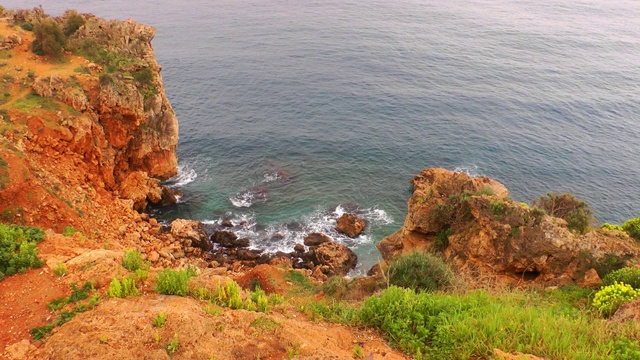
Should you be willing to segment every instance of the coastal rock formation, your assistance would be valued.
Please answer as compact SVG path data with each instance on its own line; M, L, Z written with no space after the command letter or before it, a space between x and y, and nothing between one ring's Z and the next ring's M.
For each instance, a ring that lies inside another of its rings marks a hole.
M199 221L180 219L175 219L170 226L170 231L174 238L182 240L184 248L191 247L201 248L204 251L212 251L213 246L205 233L203 224Z
M539 209L515 202L509 198L507 189L501 184L486 177L471 177L466 174L433 168L423 171L412 180L414 191L408 202L408 213L403 226L400 230L382 240L377 246L385 260L389 261L403 253L425 249L440 249L444 256L460 269L473 273L497 276L509 282L533 281L550 285L560 285L578 281L592 286L596 281L592 269L598 270L603 263L615 259L620 262L635 263L640 250L634 241L622 232L597 229L582 235L569 231L564 220L549 216Z
M357 265L357 255L347 247L332 240L326 235L318 233L312 233L307 236L304 241L305 245L309 246L309 250L300 256L306 263L310 262L319 268L322 273L328 276L333 276L335 275L344 276Z
M343 233L352 238L356 237L361 233L365 226L365 222L356 215L352 214L344 213L341 217L337 219L337 224L336 228L339 232Z
M132 20L123 21L113 20L109 21L90 15L81 15L84 21L83 25L69 37L67 48L81 54L86 54L92 60L102 64L89 63L81 67L82 73L57 72L52 74L36 74L31 87L35 94L60 101L79 113L71 121L62 121L69 133L65 146L84 157L87 163L93 166L93 173L100 176L93 181L111 190L120 190L125 198L134 200L134 206L139 210L143 209L147 201L154 203L160 202L158 181L149 180L165 180L177 173L177 158L175 152L178 139L178 121L165 95L159 66L156 61L151 43L156 31L152 27L136 23ZM27 19L41 17L37 9L32 13L21 13L19 17ZM66 15L56 19L62 25L66 20ZM42 144L44 139L31 139ZM103 68L109 70L100 72Z

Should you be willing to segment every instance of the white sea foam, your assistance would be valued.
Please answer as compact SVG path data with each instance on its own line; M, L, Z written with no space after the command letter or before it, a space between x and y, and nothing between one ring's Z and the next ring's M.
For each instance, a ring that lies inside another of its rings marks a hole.
M290 252L296 244L302 244L309 233L318 232L324 233L336 241L354 249L365 244L372 244L374 239L371 234L365 232L354 238L350 238L336 230L336 220L346 211L342 205L338 205L333 211L320 208L296 221L285 223L264 225L258 224L253 213L240 213L215 220L204 221L205 223L221 225L223 220L230 220L233 226L230 230L236 233L239 237L251 239L251 249L262 249L270 253L281 251ZM378 226L392 223L392 219L384 210L374 207L373 208L357 209L353 211L367 222L367 229ZM237 200L237 206L246 203Z
M194 181L198 176L195 170L191 168L187 165L182 164L178 166L178 174L168 180L167 180L166 184L171 187L182 187Z
M473 177L482 176L477 165L472 165L470 166L461 166L454 168L454 172L464 173L471 177Z
M249 207L253 205L255 196L254 196L253 192L252 192L248 190L244 190L238 194L229 198L229 200L235 207L242 208Z
M279 179L280 178L280 174L278 172L274 172L272 173L267 173L263 175L264 179L263 182L267 183L275 181Z

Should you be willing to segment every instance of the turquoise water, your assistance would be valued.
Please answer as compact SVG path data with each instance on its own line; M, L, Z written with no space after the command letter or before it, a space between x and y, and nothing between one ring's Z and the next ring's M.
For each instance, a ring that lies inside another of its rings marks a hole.
M378 256L373 244L402 225L411 191L409 181L420 169L437 166L490 176L506 184L515 200L528 201L549 191L571 191L591 204L599 221L619 222L640 213L640 126L640 1L500 0L453 0L448 2L357 0L335 1L191 1L180 7L169 1L72 1L43 3L45 11L58 15L67 7L109 18L134 18L159 29L153 44L163 72L168 97L180 118L179 158L182 176L172 183L186 192L180 204L157 215L165 219L185 217L214 222L224 217L247 221L242 230L257 246L288 250L309 231L324 230L355 249L363 261L360 270L369 267ZM332 231L333 219L343 210L356 210L370 222L366 235L352 241ZM41 2L16 0L11 7L35 7Z

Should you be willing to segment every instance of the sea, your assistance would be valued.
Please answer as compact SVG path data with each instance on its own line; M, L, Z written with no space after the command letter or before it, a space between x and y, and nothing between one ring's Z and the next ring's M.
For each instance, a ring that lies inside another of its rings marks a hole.
M410 180L423 169L436 166L493 178L505 184L515 200L528 202L548 192L571 192L591 205L598 223L618 223L640 214L640 0L558 0L200 0L186 1L164 0L13 0L0 3L10 9L42 6L47 13L59 16L68 8L110 19L132 19L158 28L153 44L169 99L180 121L179 175L166 183L184 193L177 205L156 211L156 216L166 222L176 218L191 218L212 224L231 219L240 235L251 239L253 248L289 251L310 232L322 231L355 250L361 260L354 274L363 273L380 258L374 244L400 228L406 215L406 202L412 191ZM334 231L335 219L344 212L356 212L368 222L364 233L353 240Z

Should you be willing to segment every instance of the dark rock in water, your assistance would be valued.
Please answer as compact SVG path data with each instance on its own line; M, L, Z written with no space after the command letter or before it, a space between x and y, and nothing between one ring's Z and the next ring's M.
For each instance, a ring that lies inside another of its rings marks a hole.
M231 243L237 239L237 235L235 233L228 231L217 231L212 235L211 240L215 243L217 243L222 245Z
M284 239L285 237L285 235L279 232L278 232L274 234L273 234L270 239L271 242L276 242Z
M260 258L260 254L263 250L256 250L238 249L236 252L236 258L239 260L248 260L252 261L256 260Z
M230 221L232 220L224 220L223 222L222 220L221 226L226 228L230 228L234 226L232 222Z
M310 233L305 237L304 241L304 245L311 246L316 246L329 241L333 241L331 238L324 234L320 233Z
M164 186L161 187L162 191L160 203L161 206L165 206L172 205L177 203L177 197L183 195L182 191L176 190L174 190L168 187Z
M250 240L245 238L239 239L235 233L228 231L217 231L211 236L211 241L220 245L227 248L239 248L248 247L250 244Z
M238 248L242 248L251 246L250 245L250 239L246 238L243 238L236 240L233 245L233 247Z
M296 244L294 247L294 251L297 253L302 253L306 250L305 249L304 245L300 244Z
M337 221L337 225L336 229L340 232L345 234L350 237L353 238L359 235L365 226L365 222L356 215L352 214L344 213Z

